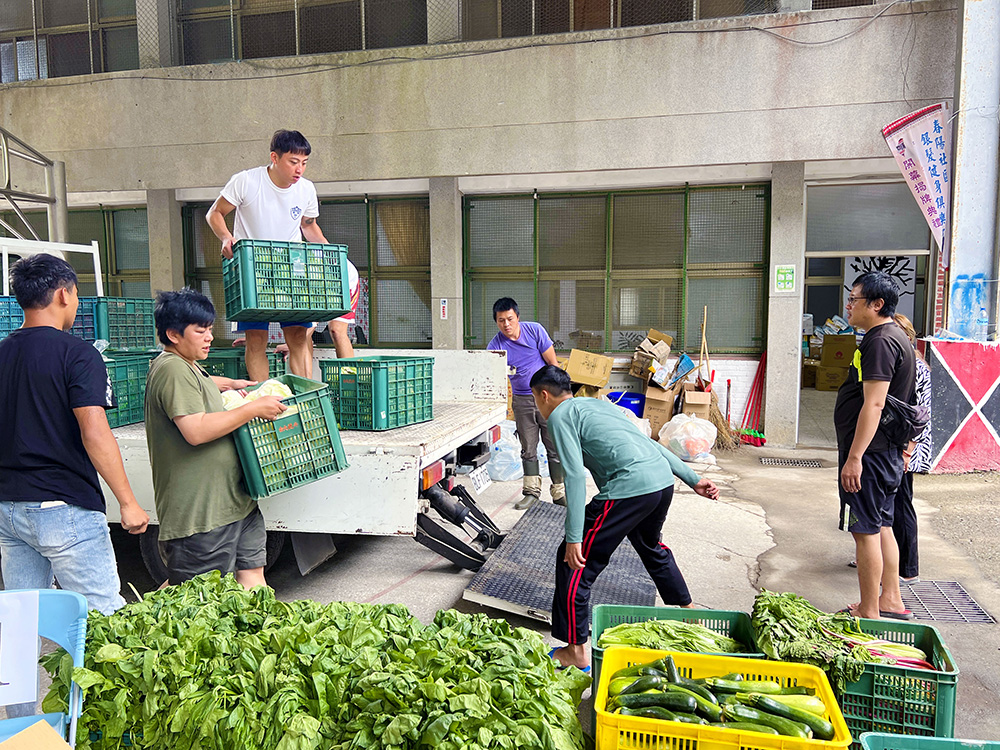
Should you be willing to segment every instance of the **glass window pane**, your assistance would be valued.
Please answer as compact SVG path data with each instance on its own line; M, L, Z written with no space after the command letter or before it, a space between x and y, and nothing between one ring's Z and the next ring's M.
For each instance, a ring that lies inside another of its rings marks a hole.
M538 321L545 326L551 337L557 350L567 350L573 348L604 352L604 281L563 281L539 281L538 286Z
M626 351L634 349L644 338L649 328L654 328L673 337L675 350L680 350L684 344L681 327L683 296L682 280L677 278L641 280L613 280L611 290L612 336L612 351Z
M708 306L708 325L706 337L711 352L760 351L763 345L763 327L762 304L763 276L751 277L720 277L694 278L688 277L686 334L684 346L692 355L700 345L704 306Z
M842 285L806 285L805 311L813 315L814 325L822 325L827 319L837 315L845 316Z
M612 259L612 269L681 268L683 264L684 240L684 195L680 193L666 194L614 196Z
M361 19L360 2L354 1L337 2L329 5L304 7L300 9L300 49L302 54L312 54L356 50L362 49Z
M87 32L79 32L70 34L48 35L48 42L51 55L50 76L57 77L89 74L93 72L91 64L91 48Z
M241 27L242 59L288 56L292 56L296 54L295 39L295 20L294 11L243 16L240 23Z
M470 199L467 205L471 267L534 267L534 199L530 197L494 199Z
M47 215L46 211L33 210L35 211L25 211L26 217L30 226L33 227L39 238L45 242L48 238L48 234ZM17 231L17 233L28 239L32 238L30 232L18 216L12 211L4 211L2 215L3 220ZM11 237L16 236L5 228L0 227L0 236Z
M570 23L570 0L535 0L534 5L537 9L537 20L536 33L541 34L569 32L571 28Z
M114 211L112 216L114 230L116 265L118 271L127 270L149 270L149 243L147 213L145 209L126 209Z
M128 280L121 281L121 293L123 297L138 298L142 298L147 299L152 298L150 281Z
M190 213L190 233L193 240L193 246L189 257L193 258L194 268L188 270L196 273L204 271L221 274L221 243L207 224L206 217L209 206L192 206ZM232 233L235 212L231 212L226 218L227 226Z
M101 211L86 210L82 211L70 211L68 215L68 243L74 244L90 245L93 241L97 241L100 251L101 270L103 275L107 275L110 271L105 236L104 216ZM78 273L93 274L93 265L90 257L78 254L70 254L76 257L66 257Z
M231 30L230 20L226 18L201 21L190 21L182 23L183 37L183 48L184 64L189 65L229 61L233 59Z
M4 42L0 44L0 83L10 83L17 80L17 72L14 46L14 42Z
M812 277L842 277L842 258L809 258L807 261L807 276Z
M431 332L430 280L386 279L377 280L377 288L378 344L422 344L431 342Z
M185 13L198 10L210 9L223 7L229 9L231 0L181 0L181 12Z
M38 52L38 61L41 73L40 77L36 66L35 47L33 40L20 40L16 41L17 57L18 80L34 80L40 78L48 78L47 41L45 37L39 37Z
M465 41L497 38L498 34L498 22L497 18L498 4L496 0L462 0L462 12L463 30L462 39Z
M98 13L101 20L110 18L127 17L134 17L136 14L136 7L135 0L98 0Z
M321 204L318 222L330 243L348 245L348 257L358 269L366 269L368 265L367 228L367 206L364 202Z
M43 25L47 27L53 27L88 23L87 0L46 0L41 4L43 11Z
M691 191L689 195L689 216L688 221L689 235L688 264L707 263L762 263L764 258L768 196L767 190L759 186L752 186L745 189L739 187Z
M430 246L429 203L427 199L412 200L392 201L379 202L375 204L376 234L376 263L380 266L430 267Z
M538 225L539 269L604 269L606 265L606 201L603 195L565 198L540 199Z
M135 70L139 68L137 27L133 26L108 29L104 30L104 47L105 71Z
M520 320L536 321L534 299L534 282L530 280L517 280L515 281L474 281L470 283L469 322L469 336L467 345L473 348L484 348L498 332L492 313L493 304L502 297L512 297L518 304Z
M929 229L905 182L885 184L863 185L812 186L807 188L807 225L806 252L854 252L888 250L914 250L928 248Z
M0 5L0 31L19 31L32 29L32 0L4 0Z
M500 3L501 17L501 37L509 37L529 36L532 32L532 0L504 0Z
M365 24L367 49L373 49L427 44L427 7L426 0L365 0Z
M621 26L636 26L687 21L693 19L693 5L692 0L621 0Z

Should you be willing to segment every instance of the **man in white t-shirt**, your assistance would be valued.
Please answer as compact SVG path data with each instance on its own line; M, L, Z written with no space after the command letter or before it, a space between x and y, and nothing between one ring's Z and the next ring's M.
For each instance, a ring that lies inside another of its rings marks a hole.
M350 312L329 322L327 326L335 346L338 358L350 358L354 356L353 345L349 337L349 325L356 321L356 313L360 292L360 278L356 267L348 260L348 270L350 290Z
M299 131L279 130L273 135L270 146L270 164L241 172L231 178L207 214L207 222L222 243L222 255L232 259L232 244L241 239L321 243L329 244L315 219L319 214L318 198L313 183L302 176L312 147ZM262 382L268 378L267 352L268 323L242 322L236 327L246 338L245 358L249 379ZM309 339L312 321L281 323L285 339L289 349L289 369L294 375L312 377L311 349ZM228 230L224 217L236 210L233 233Z

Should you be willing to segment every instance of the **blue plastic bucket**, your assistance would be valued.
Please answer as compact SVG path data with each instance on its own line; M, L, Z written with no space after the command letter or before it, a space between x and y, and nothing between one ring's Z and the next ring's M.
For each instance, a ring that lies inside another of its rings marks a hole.
M637 416L641 418L644 410L645 395L629 392L610 392L607 397L613 402L633 412Z

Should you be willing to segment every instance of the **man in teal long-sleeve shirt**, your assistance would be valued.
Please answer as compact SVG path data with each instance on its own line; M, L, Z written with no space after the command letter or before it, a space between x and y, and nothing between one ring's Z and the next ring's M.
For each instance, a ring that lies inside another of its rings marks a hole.
M553 658L563 665L590 668L586 645L589 635L589 599L592 585L622 541L628 537L666 604L690 606L692 600L672 553L661 541L662 527L672 499L675 475L704 497L716 500L719 491L710 480L703 479L663 446L642 434L618 407L606 401L589 398L573 398L568 375L558 367L547 365L534 374L530 383L536 404L547 421L565 471L567 511L565 526L566 537L557 554L556 583L552 613L552 635L570 645L553 650ZM587 503L585 470L589 470L600 492Z

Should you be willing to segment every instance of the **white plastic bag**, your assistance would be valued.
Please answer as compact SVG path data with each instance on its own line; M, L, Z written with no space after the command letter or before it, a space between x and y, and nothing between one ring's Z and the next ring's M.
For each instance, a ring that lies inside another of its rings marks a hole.
M500 424L501 430L500 439L491 447L491 459L487 464L487 470L492 480L497 481L513 481L523 478L523 469L520 457L520 443L515 434L515 426L513 421L505 421Z
M710 421L685 414L678 414L662 427L659 433L659 442L684 461L701 461L713 463L710 455L717 436L717 429Z

